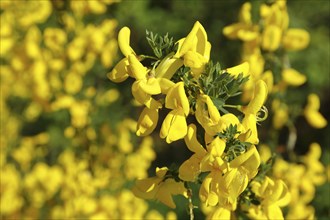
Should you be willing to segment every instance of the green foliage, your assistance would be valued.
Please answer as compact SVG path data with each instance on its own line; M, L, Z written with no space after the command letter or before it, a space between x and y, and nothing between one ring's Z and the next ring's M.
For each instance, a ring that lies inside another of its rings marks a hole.
M169 37L168 33L165 34L167 35L162 36L155 34L151 31L146 30L146 38L155 55L158 59L161 59L171 52L176 50L175 47L176 47L174 42L173 37Z
M226 140L225 155L226 153L225 159L229 162L231 161L240 155L246 152L247 148L252 145L251 144L247 142L243 142L239 140L238 136L240 133L241 132L237 130L237 125L232 125L231 123L223 132L217 133L216 137L217 136L221 138Z

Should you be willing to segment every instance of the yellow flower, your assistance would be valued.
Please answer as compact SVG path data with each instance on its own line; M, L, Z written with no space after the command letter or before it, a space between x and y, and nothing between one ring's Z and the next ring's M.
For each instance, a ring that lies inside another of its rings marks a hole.
M310 94L308 97L308 102L304 110L304 115L307 121L312 127L317 128L324 128L327 124L327 120L320 114L319 110L320 106L320 102L319 97L315 94Z
M186 190L184 186L183 182L177 182L173 179L166 179L165 176L168 170L166 167L160 168L156 167L156 176L150 178L137 180L137 181L132 190L135 196L146 199L154 199L158 200L171 208L175 208L176 206L172 198L172 195L186 195Z
M259 35L258 31L258 27L257 25L253 25L251 17L251 3L247 2L242 5L242 6L240 10L239 17L239 22L225 27L223 30L223 34L230 39L239 39L243 41L251 41L256 39Z
M191 67L191 72L194 77L198 78L203 71L204 71L205 65L209 60L210 56L211 44L207 40L207 35L203 26L197 21L190 32L187 37L178 41L179 47L177 52L174 56L174 58L178 58L183 57L185 66Z
M226 144L225 142L217 137L208 146L208 155L206 155L202 161L201 168L202 172L211 171L205 178L200 189L199 194L201 201L209 205L214 206L218 204L222 205L231 210L236 210L237 198L244 190L247 186L249 180L253 178L257 173L260 162L260 158L255 146L251 146L247 151L228 163L222 159L223 154Z
M247 106L243 108L242 112L246 115L243 119L242 124L247 132L249 129L251 132L251 136L246 139L245 141L255 144L259 142L256 124L257 124L258 118L258 113L263 105L266 99L268 91L267 90L267 86L265 82L261 80L260 80L256 82L253 98L252 99Z
M165 107L172 110L165 118L161 128L160 135L161 138L166 138L166 142L169 143L178 140L182 138L187 134L187 130L186 117L188 116L190 109L189 102L184 89L184 82L178 82L169 90L166 96L165 103Z
M292 28L287 30L284 35L282 41L283 46L286 50L291 51L301 50L307 47L309 43L310 39L309 33L306 30L302 29L296 29Z
M270 178L266 176L262 183L256 181L252 182L252 190L259 199L260 197L261 203L259 206L253 205L248 209L248 216L252 218L259 219L284 219L282 211L280 207L288 205L290 201L290 194L286 185L282 180L275 180L275 181Z

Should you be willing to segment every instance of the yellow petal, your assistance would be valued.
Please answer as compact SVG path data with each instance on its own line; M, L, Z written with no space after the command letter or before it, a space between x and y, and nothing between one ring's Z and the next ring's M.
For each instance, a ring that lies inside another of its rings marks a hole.
M282 220L284 219L282 211L277 205L269 205L271 206L266 206L265 209L266 209L265 211L268 219L273 219Z
M207 45L208 43L207 38L207 34L203 26L198 22L194 23L197 24L198 28L198 30L196 34L197 42L196 48L196 52L204 56L207 52L209 48L207 48L211 45Z
M140 198L147 199L153 199L155 196L157 191L158 185L158 183L163 179L153 177L151 178L144 179L138 180L136 181L134 186L132 189L133 194L136 196Z
M161 88L159 84L159 82L156 78L150 77L152 78L144 79L140 80L140 88L146 93L152 95L156 95L161 93Z
M157 78L159 84L161 89L161 93L163 94L167 94L171 87L172 87L176 84L170 80L169 80L165 78Z
M207 219L215 219L228 220L232 219L231 216L231 211L228 209L224 208L220 206L217 206L216 209L209 214L207 215Z
M206 154L206 150L203 147L199 142L197 139L196 133L197 131L196 125L192 124L191 123L188 127L187 135L186 135L184 139L187 146L189 150L195 153L200 156L204 155Z
M252 27L248 29L243 29L238 31L237 36L239 39L246 42L256 40L259 35L259 33L257 32L255 27Z
M248 62L245 62L241 64L230 68L227 68L226 71L227 72L233 76L236 77L240 74L243 74L243 76L249 76L249 69L250 67Z
M320 100L318 96L319 95L317 95L313 93L311 94L309 94L308 97L308 102L306 108L307 109L315 110L318 111L320 107Z
M282 71L282 75L283 81L287 83L288 85L295 86L299 86L305 83L307 79L306 76L291 68L287 68Z
M156 197L159 201L163 203L169 207L173 209L177 207L176 206L172 198L172 195L176 195L180 194L184 195L186 191L183 182L177 182L173 179L166 179L161 186L158 192L157 193Z
M140 104L144 104L146 107L155 109L157 108L161 108L162 106L162 104L151 97L151 95L145 92L141 87L141 81L139 80L133 83L131 90L132 90L132 94L136 101L140 103Z
M140 116L137 125L137 130L136 132L137 136L146 136L150 134L155 128L157 124L158 120L158 109L150 109L146 107L145 107Z
M252 24L251 9L251 3L249 2L245 2L247 3L244 3L241 7L239 14L239 21L246 24Z
M186 120L183 109L180 108L170 111L164 120L161 128L160 135L161 138L166 138L166 142L169 143L184 138L184 137L187 133L187 127Z
M206 64L206 60L203 56L196 52L192 51L188 51L184 56L184 65L191 68L201 68Z
M160 167L162 168L156 167L156 176L160 178L164 177L166 174L168 170L168 168L166 167Z
M225 27L223 30L223 34L228 38L233 40L238 38L238 32L243 29L247 29L249 27L245 24L241 23L236 23Z
M305 48L308 46L310 39L309 33L306 30L302 29L297 29L291 28L293 29L288 29L284 35L282 42L283 45L286 50L293 51L300 50Z
M317 111L308 109L307 108L304 112L304 115L308 123L313 127L319 129L323 128L327 125L327 121L323 116L322 114Z
M128 27L124 27L119 31L118 38L118 44L120 49L124 56L128 57L131 54L135 55L135 54L134 50L130 47L130 29Z
M171 109L176 109L180 107L183 109L185 116L188 116L190 109L189 102L187 97L185 93L184 87L184 83L183 82L179 82L175 84L168 92L165 99L165 107Z
M194 182L200 173L201 172L200 168L200 164L201 160L197 157L197 154L195 154L187 160L183 162L181 166L179 168L179 178L185 181L189 181Z
M252 114L246 114L242 122L242 124L246 131L249 130L251 131L251 135L244 141L249 142L253 144L258 144L259 142L258 136L257 125L256 116Z
M252 99L249 103L247 107L243 109L244 114L251 114L256 115L263 105L266 100L268 91L267 86L265 82L261 80L258 80L256 83L254 91L254 94Z
M258 152L255 146L253 144L245 153L235 158L235 159L230 162L230 166L236 168L243 168L243 166L246 172L247 170L247 174L249 178L250 179L255 176L258 170L258 168L260 164L260 157Z
M143 66L141 62L138 60L134 54L130 54L129 56L128 54L129 68L131 72L131 76L137 79L137 80L141 79L145 79L146 77L147 72L147 68Z
M155 76L158 78L162 78L171 79L172 77L176 72L183 64L183 60L179 58L173 58L173 56L174 55L170 54L162 60L155 70Z
M107 74L107 77L112 81L118 83L123 81L127 79L129 75L128 74L127 68L129 64L127 58L124 58L115 66L111 72Z
M197 40L196 37L196 35L201 25L197 20L194 25L192 29L184 40L181 47L179 49L176 55L175 54L176 58L178 58L182 56L188 51L192 49L193 49L194 45L196 45L196 42L193 42Z
M225 141L221 139L218 137L217 137L208 145L207 146L208 151L212 156L217 157L221 157L225 149L226 145Z
M273 87L274 81L273 74L271 70L266 70L268 71L264 72L261 78L266 84L268 89L268 93L271 93Z
M269 25L264 29L262 37L262 48L265 50L269 51L273 51L277 50L279 46L281 41L282 31L280 27L273 25Z

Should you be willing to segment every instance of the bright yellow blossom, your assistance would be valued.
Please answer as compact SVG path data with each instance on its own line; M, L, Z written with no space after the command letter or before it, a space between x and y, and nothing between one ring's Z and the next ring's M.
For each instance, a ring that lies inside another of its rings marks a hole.
M312 127L317 128L324 128L327 124L327 120L323 117L319 111L320 106L320 102L319 97L315 94L310 94L308 97L308 102L304 110L304 115L307 121Z
M170 143L177 140L182 138L186 135L187 131L186 117L187 117L190 111L189 101L185 93L184 86L184 82L178 82L172 87L171 87L166 96L165 103L165 107L172 110L165 118L161 128L160 135L161 138L166 138L166 143Z
M252 190L256 195L257 197L261 199L261 204L257 206L253 204L248 210L248 216L257 219L284 219L280 207L287 206L290 201L290 194L286 185L282 180L273 180L266 176L262 183L256 181L252 182Z
M176 206L172 198L172 195L176 195L180 194L182 195L186 195L186 190L182 182L177 182L173 179L165 179L165 176L168 170L166 167L160 168L156 167L156 176L151 178L143 179L138 180L132 190L134 194L138 197L146 199L156 199L168 206L174 209Z

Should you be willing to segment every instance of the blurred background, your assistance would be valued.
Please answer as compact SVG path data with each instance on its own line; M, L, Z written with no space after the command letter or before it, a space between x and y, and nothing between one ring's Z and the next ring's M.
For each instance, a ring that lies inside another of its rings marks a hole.
M172 210L157 202L148 202L135 198L129 190L135 179L154 175L155 167L170 166L174 163L181 163L191 155L182 140L169 145L159 138L159 129L152 134L153 139L136 137L134 131L141 108L132 106L131 80L116 84L107 79L106 75L122 57L116 42L118 30L124 26L131 28L131 45L138 54L152 54L146 39L146 30L162 35L167 33L177 40L187 35L197 19L204 27L212 44L211 59L220 63L223 69L240 63L241 42L227 39L222 33L224 26L237 22L239 10L245 0L131 0L67 1L63 0L43 1L16 1L2 0L0 4L1 74L1 214L1 219L64 219L68 217L98 219L123 218L151 219L174 216ZM295 88L290 99L302 103L311 92L318 94L321 100L320 112L329 122L330 116L329 28L330 12L330 2L326 0L287 0L291 27L307 29L311 37L310 44L305 50L289 53L291 65L300 72L306 75L308 80L303 86ZM298 155L305 155L311 142L318 142L322 148L321 162L325 165L330 164L330 128L312 129L303 117L298 117L296 123L298 138L295 150ZM329 181L325 185L318 187L313 204L318 219L330 218ZM177 197L176 219L188 219L186 199ZM263 1L252 0L254 20L258 15L258 8ZM196 209L196 219L204 218L202 212Z

